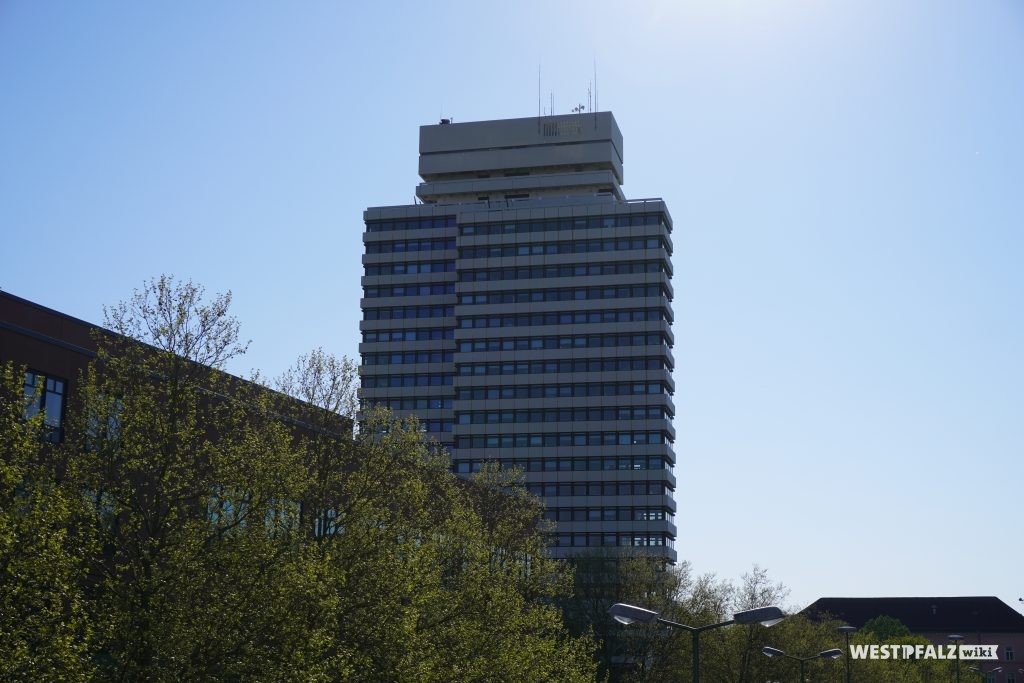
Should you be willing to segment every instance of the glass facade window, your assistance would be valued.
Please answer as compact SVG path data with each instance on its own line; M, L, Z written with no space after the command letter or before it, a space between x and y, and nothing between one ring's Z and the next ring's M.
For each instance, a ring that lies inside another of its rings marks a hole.
M657 470L670 468L673 464L662 454L601 457L571 457L549 458L507 458L482 460L478 459L453 459L452 470L459 473L479 472L484 462L495 463L502 469L516 469L527 472L553 471L550 463L555 463L554 471L573 471Z
M661 214L601 216L495 223L488 223L460 226L460 235L517 234L521 233L592 229L650 225L659 225L661 221Z
M445 284L417 285L388 286L378 287L368 287L364 288L364 298L415 296L423 296L455 294L455 286L451 283Z
M524 315L485 316L463 317L459 318L458 325L459 329L501 328L531 326L565 325L583 325L659 321L669 320L664 309L652 308L651 309L629 310L581 311L569 311L554 313L541 313Z
M413 240L404 240L380 242L370 242L366 244L366 254L373 254L404 253L431 251L454 250L456 246L455 239L447 238L445 239Z
M671 255L667 242L659 238L644 238L640 239L594 240L583 240L491 246L459 247L459 258L467 259L480 258L496 258L516 256L531 256L619 251L649 249L661 249Z
M371 405L376 405L388 408L392 410L417 410L452 409L452 399L441 397L426 397L424 398L405 398L383 399L376 399L366 402Z
M456 227L456 216L445 216L375 221L366 221L367 232L386 232L402 230L452 228Z
M456 373L461 376L515 375L520 374L543 374L593 372L613 372L651 370L672 370L666 360L660 357L632 357L613 359L576 359L556 361L545 361L512 363L466 363L456 365Z
M453 374L409 374L379 375L361 374L361 387L366 388L383 388L439 386L449 386L453 384Z
M599 522L622 521L661 521L675 516L670 508L659 507L655 508L606 507L592 508L574 508L550 507L545 510L544 517L550 521Z
M619 496L664 495L673 489L666 482L656 481L634 481L632 482L587 482L565 483L529 483L526 487L528 491L534 495L549 497Z
M362 361L364 365L391 365L425 363L432 363L453 362L453 352L407 352L405 353L378 353L362 354Z
M599 446L625 446L672 443L671 437L666 433L655 431L638 431L636 432L586 432L535 434L521 434L465 435L456 437L456 448L515 448L538 447Z
M406 307L394 307L364 308L364 320L382 320L428 318L449 317L454 316L454 306L408 306Z
M366 276L375 276L420 274L446 272L454 272L456 264L452 261L434 261L430 262L418 262L383 264L365 265L364 272Z
M62 438L62 430L66 384L65 380L50 376L34 371L27 371L24 380L25 412L26 419L30 419L43 412L43 438L52 443L59 443Z
M607 383L526 385L459 388L456 393L456 400L491 400L525 398L553 398L661 394L671 394L666 384L658 383Z
M463 282L474 282L552 278L599 276L650 273L669 273L663 261L637 261L637 262L593 264L585 264L554 266L538 266L518 268L505 268L485 270L467 270L458 272L458 281Z
M612 287L596 287L572 289L568 288L539 290L527 290L508 292L495 292L483 294L459 294L459 305L487 305L517 303L533 303L553 301L572 301L626 298L661 297L668 301L672 301L667 292L661 285L642 285L638 286Z
M458 352L501 351L555 349L601 348L629 346L671 346L668 339L660 334L640 335L602 335L551 337L532 337L513 339L487 339L458 341Z
M454 329L431 328L431 329L400 330L384 331L368 331L362 333L363 342L384 342L449 340L454 339Z
M642 420L672 418L671 414L665 406L634 406L617 408L577 408L495 411L469 411L456 413L456 422L461 425L476 424L546 423L559 422L630 420Z

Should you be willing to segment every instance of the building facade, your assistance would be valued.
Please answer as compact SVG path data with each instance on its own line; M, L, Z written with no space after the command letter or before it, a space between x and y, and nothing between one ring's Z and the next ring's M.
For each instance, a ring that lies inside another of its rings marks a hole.
M824 597L819 599L800 612L811 618L833 617L859 628L872 619L884 615L898 620L912 633L923 637L935 644L944 646L957 642L966 645L993 645L997 648L996 659L970 663L988 674L982 678L970 670L965 662L963 666L963 680L983 680L989 683L1024 683L1024 616L996 596L958 596L954 597L885 597L863 598ZM950 635L962 636L962 640L952 641Z
M489 460L524 470L529 489L545 499L548 517L558 524L551 544L556 557L600 549L651 554L675 561L672 345L672 219L661 199L627 200L623 194L622 136L611 113L599 113L422 126L420 132L418 203L365 210L362 343L362 400L419 417L425 430L449 450L454 472L467 477Z

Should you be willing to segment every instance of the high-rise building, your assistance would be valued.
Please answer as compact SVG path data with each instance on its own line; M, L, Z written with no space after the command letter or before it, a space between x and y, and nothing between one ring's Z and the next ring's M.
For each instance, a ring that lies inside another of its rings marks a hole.
M524 469L529 488L545 500L549 518L558 523L552 545L555 556L612 547L675 559L672 347L671 218L662 199L627 200L623 194L622 136L610 112L421 126L417 204L366 209L361 339L363 401L386 405L400 415L413 413L450 452L453 471L467 476L489 460Z

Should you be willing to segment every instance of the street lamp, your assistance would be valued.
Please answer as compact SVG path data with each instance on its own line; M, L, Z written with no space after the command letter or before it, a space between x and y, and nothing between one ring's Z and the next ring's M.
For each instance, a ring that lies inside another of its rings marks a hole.
M846 670L846 682L851 683L851 668L850 645L849 641L851 633L857 632L857 627L846 625L838 627L838 631L845 636L846 652L845 668Z
M983 670L978 666L970 666L968 670L980 674L986 680L988 680L988 675L1001 672L1003 670L1001 666L997 666L987 671Z
M823 651L817 654L803 658L790 655L781 650L767 646L762 648L762 653L769 657L783 657L800 662L800 679L801 683L805 683L805 666L806 662L816 659L834 659L843 655L842 650L837 648Z
M955 634L951 634L946 637L947 639L953 642L956 649L956 661L955 665L956 679L956 683L960 683L961 680L960 675L960 642L966 639L963 635Z
M656 623L691 632L692 639L692 683L700 683L699 638L701 632L726 626L732 624L747 624L760 623L766 626L771 626L784 618L781 609L775 606L762 607L735 613L732 619L722 622L698 627L694 627L663 619L658 612L623 603L616 603L609 608L609 613L615 621L624 625L639 623L651 624Z

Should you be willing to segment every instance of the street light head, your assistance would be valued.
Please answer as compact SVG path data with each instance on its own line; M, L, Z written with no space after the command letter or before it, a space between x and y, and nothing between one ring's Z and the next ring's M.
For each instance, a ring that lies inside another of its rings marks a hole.
M818 656L823 659L834 659L840 657L843 653L841 649L836 648L820 652Z
M768 646L762 647L762 653L768 657L785 656L785 653L779 649Z
M858 629L855 627L846 625L848 626L842 626L838 627L838 632L845 634L850 634L856 632Z
M744 611L734 614L733 619L736 624L743 624L760 623L765 626L770 626L776 624L785 617L781 609L775 606L768 606Z
M635 623L651 623L656 622L659 617L658 613L635 606L622 603L615 603L608 611L615 621L622 624L627 625Z
M947 640L956 641L965 640L965 636L957 634L951 634L947 636Z
M998 673L1003 671L1001 670L1003 670L1001 666L998 666L989 671L991 672L989 673Z

